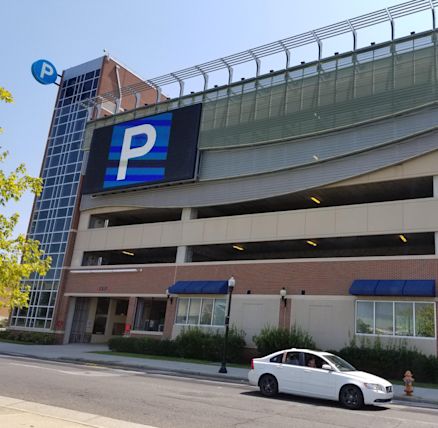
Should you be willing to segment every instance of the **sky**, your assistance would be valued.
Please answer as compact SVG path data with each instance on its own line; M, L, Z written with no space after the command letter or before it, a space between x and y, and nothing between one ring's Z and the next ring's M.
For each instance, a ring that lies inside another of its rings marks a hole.
M14 97L14 104L0 104L0 127L5 128L0 138L1 149L10 151L8 159L0 168L8 172L24 161L30 175L39 176L57 91L56 85L40 85L31 75L31 64L38 59L47 59L55 65L59 74L63 70L103 55L104 51L144 79L149 79L325 26L401 3L396 0L369 0L365 1L337 0L316 0L305 2L290 0L183 0L152 1L146 0L77 0L73 1L59 0L3 0L0 30L0 52L1 60L0 85L11 91ZM402 37L413 31L424 31L432 28L431 12L427 11L395 20L395 37ZM27 193L19 203L12 203L0 210L7 215L18 212L21 218L14 233L26 233L34 196ZM358 46L366 46L373 42L379 43L390 39L390 25L386 23L358 32ZM352 38L350 34L323 42L323 56L352 50ZM292 52L291 65L317 58L316 46L308 46ZM284 68L284 57L275 57L262 60L262 71ZM255 76L255 66L248 65L235 71L235 78Z

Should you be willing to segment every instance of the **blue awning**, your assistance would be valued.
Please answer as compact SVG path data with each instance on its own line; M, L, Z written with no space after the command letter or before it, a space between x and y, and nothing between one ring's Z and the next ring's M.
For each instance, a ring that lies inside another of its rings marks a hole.
M403 291L405 296L416 296L435 297L435 280L410 280L405 282L405 285Z
M404 289L405 281L401 280L382 280L379 281L375 290L375 295L380 296L404 296Z
M219 280L217 281L179 281L172 285L167 291L171 294L228 294L228 280Z
M433 297L435 296L435 280L366 280L361 279L353 281L349 291L353 295L384 296L410 296Z
M349 291L351 295L373 295L375 294L375 290L377 286L379 281L377 280L355 280L352 284Z

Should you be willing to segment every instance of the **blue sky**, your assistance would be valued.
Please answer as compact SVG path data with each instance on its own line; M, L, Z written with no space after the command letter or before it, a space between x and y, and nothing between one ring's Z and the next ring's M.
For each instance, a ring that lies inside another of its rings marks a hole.
M11 91L15 99L14 105L0 104L0 125L5 131L0 137L0 146L10 151L10 156L3 168L7 171L22 162L26 163L29 173L35 176L39 174L57 90L56 85L44 86L34 80L30 71L31 64L39 58L49 59L60 71L103 55L104 48L113 57L145 79L151 78L298 34L400 3L393 0L346 1L342 0L315 0L307 2L288 0L223 0L216 2L206 0L164 1L130 0L123 2L112 0L39 1L25 0L5 0L2 4L2 14L0 30L0 48L1 62L0 85ZM431 11L396 20L396 37L432 28ZM26 232L34 196L28 194L18 204L9 204L5 213L19 212L21 217L16 232ZM378 42L390 39L389 23L367 30L361 30L358 35L359 46L369 45L372 41ZM324 42L324 55L351 50L351 35ZM309 46L292 54L291 65L315 58L315 46ZM273 58L262 63L264 70L280 68L283 58ZM237 69L236 77L252 77L256 71L248 68Z

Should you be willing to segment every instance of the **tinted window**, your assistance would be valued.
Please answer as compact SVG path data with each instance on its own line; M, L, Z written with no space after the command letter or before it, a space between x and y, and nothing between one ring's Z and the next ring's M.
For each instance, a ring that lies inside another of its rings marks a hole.
M278 354L270 359L270 362L279 363L283 362L282 361L283 353L279 353L281 354Z
M288 352L286 355L285 364L296 365L301 365L300 362L300 357L299 352Z
M335 355L325 355L325 358L333 364L338 370L343 371L355 371L356 369L351 365L347 362L341 358Z
M318 368L322 368L322 365L326 363L324 360L317 356L312 354L306 353L305 354L305 364L307 367Z

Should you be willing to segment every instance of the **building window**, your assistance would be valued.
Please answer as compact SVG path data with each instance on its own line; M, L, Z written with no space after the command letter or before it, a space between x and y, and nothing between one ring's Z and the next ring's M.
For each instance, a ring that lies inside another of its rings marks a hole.
M196 325L200 323L199 318L200 317L201 299L197 298L198 299L192 298L190 301L188 315L187 320L187 324L194 325Z
M392 335L394 327L393 318L393 304L390 302L375 302L375 333L381 335Z
M203 299L200 318L200 324L204 325L208 324L207 325L211 323L213 311L214 301L213 299Z
M116 306L115 315L124 315L126 316L127 314L129 302L128 300L117 300L116 302Z
M133 329L139 331L151 331L162 332L164 328L164 322L165 318L167 301L164 299L148 298L150 299L142 298L138 298L137 303Z
M93 334L105 334L106 325L110 300L111 299L102 297L103 298L98 298L97 303L94 323L93 330Z
M356 301L356 334L365 334L404 337L416 337L435 338L435 304L423 302L389 301Z
M176 324L187 324L187 311L189 304L190 299L178 299L178 305L176 319Z
M413 327L414 322L413 309L413 304L409 302L395 302L395 335L400 336L414 336Z
M223 326L225 321L225 313L226 301L225 299L203 298L179 298L175 324L213 326Z

